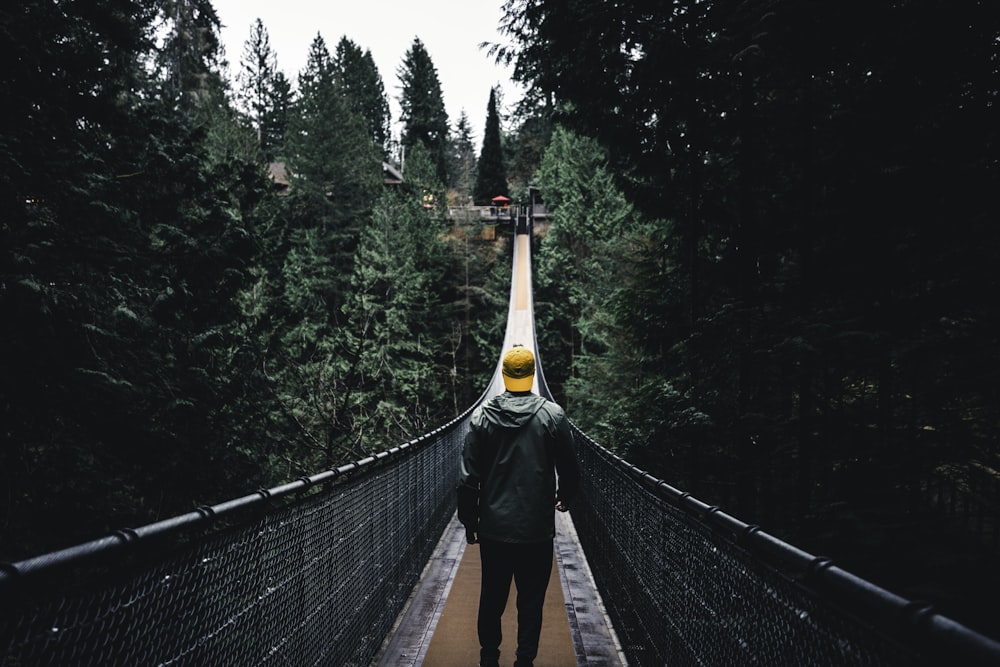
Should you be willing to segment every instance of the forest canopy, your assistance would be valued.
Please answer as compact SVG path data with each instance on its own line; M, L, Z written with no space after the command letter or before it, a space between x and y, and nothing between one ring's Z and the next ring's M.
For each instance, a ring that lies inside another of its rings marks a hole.
M487 242L462 207L502 193L523 202L532 187L542 194L551 224L534 238L537 340L549 383L573 420L598 441L672 484L899 589L935 579L943 606L982 602L996 579L973 566L979 548L995 550L1000 430L1000 307L995 304L1000 235L996 219L1000 18L987 0L866 2L679 0L670 3L510 0L504 4L503 44L484 45L488 54L510 64L526 93L510 111L498 88L483 92L485 131L478 156L468 117L446 117L433 56L417 37L399 65L402 119L390 119L384 82L365 46L316 34L303 72L282 73L262 22L255 23L229 79L220 58L217 17L209 0L87 3L28 1L0 8L0 87L11 121L0 127L4 212L0 232L1 559L9 560L173 514L380 450L436 427L475 401L493 368L509 284L506 237ZM930 530L951 541L952 571L977 573L983 586L933 576L931 559L900 569L890 542L927 545ZM943 488L994 521L959 527L929 510L946 496Z
M546 149L537 180L552 216L552 231L541 244L536 294L546 372L582 429L656 476L875 579L924 596L929 586L942 606L989 608L987 589L997 591L995 523L1000 482L1000 310L995 302L1000 252L995 196L1000 189L997 100L1000 89L1000 17L989 2L727 2L618 3L509 1L503 23L509 44L493 46L494 55L513 65L531 106L548 109L557 131ZM984 521L957 530L926 509L950 497ZM900 567L900 548L914 553L913 565Z
M0 128L4 216L0 230L0 395L4 434L0 452L0 560L13 560L177 514L387 449L429 431L469 405L486 384L499 336L496 302L506 296L503 243L479 243L476 226L446 221L452 167L462 166L467 200L478 160L468 128L453 141L430 54L416 38L399 70L412 87L402 90L407 164L400 164L400 137L391 138L388 98L370 53L345 36L331 46L317 33L303 72L281 72L264 23L255 21L229 78L219 51L219 20L209 0L56 4L41 0L0 7L1 49L9 65L0 76L0 89L12 121ZM386 185L387 166L406 177Z

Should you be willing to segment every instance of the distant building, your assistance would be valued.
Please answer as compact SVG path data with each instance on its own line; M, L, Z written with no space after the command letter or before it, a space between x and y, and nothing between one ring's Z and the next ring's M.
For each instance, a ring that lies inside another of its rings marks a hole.
M291 185L291 179L293 175L291 171L287 166L285 162L271 162L268 166L268 176L277 191L282 194L288 191Z
M389 185L400 185L403 181L403 176L401 172L392 165L386 162L382 162L384 184Z
M294 174L284 161L280 161L268 163L268 177L274 186L274 189L280 194L286 193L290 188ZM403 181L403 177L400 171L392 165L386 162L382 162L383 181L385 185L400 185Z

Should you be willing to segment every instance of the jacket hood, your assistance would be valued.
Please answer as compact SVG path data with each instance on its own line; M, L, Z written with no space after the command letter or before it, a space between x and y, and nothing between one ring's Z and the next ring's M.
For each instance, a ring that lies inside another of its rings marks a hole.
M489 422L505 428L517 428L525 423L546 403L546 399L536 394L514 394L509 391L498 395L491 400L484 402L481 407L483 417Z

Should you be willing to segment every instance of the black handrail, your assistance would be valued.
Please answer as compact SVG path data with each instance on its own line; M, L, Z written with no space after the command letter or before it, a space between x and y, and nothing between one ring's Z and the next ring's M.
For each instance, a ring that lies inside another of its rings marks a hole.
M432 431L385 451L267 489L261 489L249 494L212 505L201 506L190 512L134 528L123 528L103 537L15 562L0 562L0 594L18 585L24 585L31 579L48 575L79 565L96 563L120 556L124 550L133 551L154 540L174 539L189 531L205 528L222 519L271 506L278 501L290 499L346 478L364 474L381 465L418 452L423 444L433 440L436 435L466 418L478 403L478 401L455 418Z
M760 563L779 572L815 593L826 603L840 607L881 633L903 644L919 647L915 652L931 661L946 660L951 664L1000 666L1000 642L975 631L937 612L932 605L902 597L839 567L830 559L812 554L773 536L756 525L749 524L715 506L708 504L637 467L597 443L574 425L574 434L609 463L630 477L651 494L708 528L718 537L750 554Z

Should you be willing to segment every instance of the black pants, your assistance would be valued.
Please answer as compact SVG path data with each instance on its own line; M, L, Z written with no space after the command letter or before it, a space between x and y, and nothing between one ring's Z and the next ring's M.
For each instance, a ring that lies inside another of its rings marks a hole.
M485 540L480 542L480 550L482 566L482 580L478 619L478 632L481 648L481 657L498 657L502 638L501 621L510 590L510 585L513 577L517 592L517 658L531 661L537 654L542 621L543 604L552 568L553 546L552 539L541 543L521 544L498 542Z

